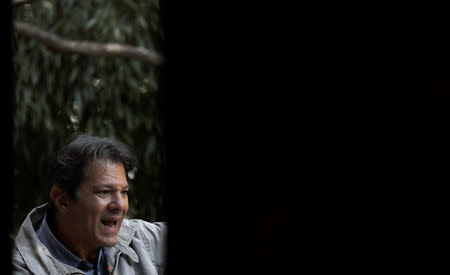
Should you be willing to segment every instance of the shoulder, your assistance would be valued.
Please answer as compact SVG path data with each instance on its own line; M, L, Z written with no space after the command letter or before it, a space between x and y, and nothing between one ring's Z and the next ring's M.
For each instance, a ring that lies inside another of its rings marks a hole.
M138 241L143 243L145 247L155 262L161 263L161 264L165 262L166 255L167 235L168 227L166 222L157 222L151 223L143 220L137 219L132 219L128 220L124 220L123 226L135 228L134 241Z
M127 227L131 227L135 228L139 231L143 231L144 234L149 234L152 235L148 237L159 239L166 236L168 227L166 222L156 222L152 223L139 219L125 219L123 222L123 226Z
M158 235L161 234L165 234L167 230L167 223L165 222L157 222L151 223L143 220L137 219L132 219L128 221L135 225L139 228L141 228L148 231Z
M11 258L12 266L12 274L31 274L22 256L16 247L14 247L12 251Z

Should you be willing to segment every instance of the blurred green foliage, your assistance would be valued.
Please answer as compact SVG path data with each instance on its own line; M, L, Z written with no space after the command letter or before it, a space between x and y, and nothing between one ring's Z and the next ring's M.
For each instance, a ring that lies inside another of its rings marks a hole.
M14 193L13 233L17 232L18 228L29 211L47 200L47 168L50 155L59 148L70 134L76 131L81 131L96 135L114 137L130 146L139 160L139 166L130 182L130 209L128 214L130 218L136 217L152 221L162 218L163 191L161 170L163 163L162 122L159 116L159 105L158 82L162 70L149 64L129 59L62 54L51 51L38 41L13 33L14 105ZM69 40L84 40L121 43L159 50L163 39L163 32L160 22L161 15L158 0L102 0L82 1L36 0L24 5L14 7L12 19L31 24Z

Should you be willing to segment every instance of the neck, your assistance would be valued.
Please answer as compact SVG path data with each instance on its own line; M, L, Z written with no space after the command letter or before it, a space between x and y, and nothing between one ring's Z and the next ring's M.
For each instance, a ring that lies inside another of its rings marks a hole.
M99 251L99 247L85 246L83 241L82 234L73 228L70 224L70 222L66 222L63 218L56 216L51 225L49 224L50 227L55 236L61 244L62 244L70 251L75 255L81 259L88 262L95 263L97 259Z

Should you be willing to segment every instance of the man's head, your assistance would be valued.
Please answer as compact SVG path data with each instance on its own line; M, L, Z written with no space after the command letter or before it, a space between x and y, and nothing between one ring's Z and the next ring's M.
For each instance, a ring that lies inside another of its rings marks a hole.
M127 173L135 167L135 158L125 144L111 139L92 136L85 134L76 134L71 136L65 146L55 154L50 165L49 176L49 191L50 203L48 215L56 226L58 237L73 250L83 254L85 249L93 249L104 246L113 246L117 243L118 233L123 219L128 209L128 199L127 194L128 190Z

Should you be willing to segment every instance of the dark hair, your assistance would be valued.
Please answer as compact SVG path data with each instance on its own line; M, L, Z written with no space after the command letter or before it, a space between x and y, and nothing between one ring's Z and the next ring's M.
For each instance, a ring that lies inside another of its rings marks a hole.
M83 133L74 133L68 139L64 146L52 156L49 167L48 179L49 183L49 193L53 186L57 186L66 192L71 199L77 199L78 187L89 175L89 169L91 164L97 160L102 160L122 163L125 169L126 174L137 166L135 157L126 145L114 139L94 136ZM54 206L49 195L49 211L55 211Z

